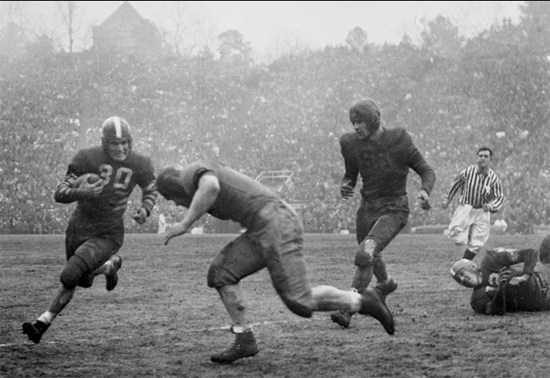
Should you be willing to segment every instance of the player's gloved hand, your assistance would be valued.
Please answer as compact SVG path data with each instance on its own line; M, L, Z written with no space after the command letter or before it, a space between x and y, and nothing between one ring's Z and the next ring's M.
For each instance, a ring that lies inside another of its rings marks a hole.
M482 209L483 207L484 212L488 212L491 211L491 206L487 204L483 204Z
M165 236L164 241L164 245L167 245L170 240L175 237L182 235L186 233L188 229L182 222L174 224L171 228L170 228Z
M426 190L422 190L418 193L417 198L419 201L421 208L426 211L431 209L431 204L430 206L429 199L430 197Z
M340 190L341 194L344 199L348 199L352 197L354 194L354 190L353 186L350 185L349 181L345 183L344 183L340 186Z
M509 284L512 285L519 285L522 283L527 282L530 276L530 274L522 274L524 275L514 277L510 279Z
M78 189L77 189L80 194L81 195L86 198L93 198L97 197L101 194L103 187L103 180L96 181L95 183L89 183L88 181L84 180Z
M137 223L141 225L142 224L145 222L148 216L148 214L147 210L143 207L141 207L132 217Z
M449 207L450 201L446 199L445 198L441 205L442 210L443 209L447 209Z

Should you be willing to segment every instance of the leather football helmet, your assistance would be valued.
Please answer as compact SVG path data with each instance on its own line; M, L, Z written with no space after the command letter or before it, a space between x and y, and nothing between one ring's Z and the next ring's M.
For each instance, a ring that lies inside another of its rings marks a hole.
M132 148L132 138L129 125L127 121L122 118L117 116L113 116L105 120L102 126L102 144L105 151L108 152L109 148L109 140L127 140L129 147L129 153Z
M454 280L463 286L468 287L474 287L478 285L481 279L478 267L476 263L470 260L466 259L461 259L453 264L450 270L450 273Z

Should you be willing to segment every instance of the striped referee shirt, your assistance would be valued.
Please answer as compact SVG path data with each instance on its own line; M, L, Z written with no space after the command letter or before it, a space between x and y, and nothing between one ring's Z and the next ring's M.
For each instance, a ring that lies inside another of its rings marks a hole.
M501 181L490 168L486 175L480 174L478 165L473 165L460 172L446 195L449 203L460 190L460 195L457 203L469 205L477 209L481 208L485 204L489 204L491 212L496 212L503 206L504 200Z

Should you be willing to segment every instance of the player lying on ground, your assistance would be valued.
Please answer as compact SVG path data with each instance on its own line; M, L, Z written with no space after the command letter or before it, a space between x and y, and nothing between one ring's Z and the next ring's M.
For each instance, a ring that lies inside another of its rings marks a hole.
M175 237L185 234L198 219L206 213L223 220L229 219L241 224L247 230L222 249L212 262L207 275L208 286L217 290L233 324L231 330L236 336L234 344L226 350L211 357L212 361L222 363L253 356L258 353L257 344L247 317L247 309L240 282L244 278L265 268L269 271L275 289L286 306L295 314L308 318L316 311L344 310L371 316L381 322L388 334L394 334L393 316L386 306L378 289L368 288L360 292L345 291L326 285L311 288L308 280L306 264L302 253L303 237L303 224L294 209L273 192L258 182L220 163L195 162L182 169L170 167L161 171L157 179L157 187L160 194L180 206L188 208L182 221L169 230L165 237L165 244Z
M38 343L55 318L72 299L77 286L91 288L94 277L101 274L106 275L106 289L111 292L118 283L117 271L121 268L122 259L116 254L123 244L124 232L123 215L126 211L128 199L135 186L139 185L142 190L141 207L132 218L139 224L144 223L154 207L158 194L154 188L154 170L150 159L132 150L132 139L128 123L120 117L110 117L102 125L102 145L84 149L77 152L70 163L64 180L57 188L54 195L55 200L60 203L71 203L77 201L77 205L71 216L66 232L66 255L67 261L60 275L61 286L47 310L34 322L23 323L23 331L32 342ZM75 187L78 177L91 173L102 177L92 184L85 179L79 187Z
M460 284L474 289L470 301L472 309L478 313L492 315L503 315L507 312L526 311L550 311L550 235L544 238L539 249L510 249L500 248L488 250L479 267L472 260L462 259L455 263L451 269L451 276ZM524 263L522 268L514 265ZM536 266L540 256L540 264Z

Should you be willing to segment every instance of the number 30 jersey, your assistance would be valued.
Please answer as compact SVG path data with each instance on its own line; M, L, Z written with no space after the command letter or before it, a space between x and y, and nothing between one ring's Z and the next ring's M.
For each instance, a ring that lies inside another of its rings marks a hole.
M135 186L139 185L142 191L142 205L151 214L158 195L154 185L155 179L153 166L150 158L132 151L127 159L121 162L113 160L104 150L102 146L95 146L78 151L70 163L64 180L57 188L54 195L55 201L61 203L69 203L77 201L77 205L72 217L73 221L78 219L80 224L94 224L96 230L104 227L108 234L108 225L115 226L120 233L120 228L114 225L123 226L122 219L127 207L128 200ZM78 177L87 173L93 173L99 175L103 180L103 188L101 194L97 197L86 199L80 197L76 188L71 187Z

